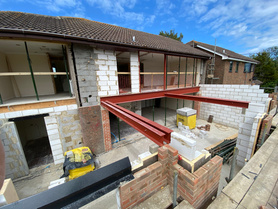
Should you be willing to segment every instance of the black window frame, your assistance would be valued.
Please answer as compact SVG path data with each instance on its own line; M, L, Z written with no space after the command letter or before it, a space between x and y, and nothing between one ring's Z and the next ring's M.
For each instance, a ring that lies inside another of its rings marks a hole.
M238 61L236 64L235 74L236 73L238 73L239 63Z
M233 65L233 61L230 61L229 72L232 73Z

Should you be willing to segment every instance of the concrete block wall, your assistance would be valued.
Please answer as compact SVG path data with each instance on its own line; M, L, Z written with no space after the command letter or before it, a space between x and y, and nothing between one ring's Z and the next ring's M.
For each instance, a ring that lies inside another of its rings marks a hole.
M120 200L122 209L131 208L148 198L167 185L170 185L171 191L173 187L173 176L174 170L178 170L178 196L180 196L196 208L204 208L207 202L211 202L212 196L216 195L218 187L222 165L222 157L216 156L193 173L186 170L178 164L178 151L170 146L166 145L158 149L158 161L143 169L135 173L133 180L120 186Z
M63 153L71 149L79 147L83 145L83 138L76 104L71 104L73 105L68 105L37 109L19 111L3 113L0 114L0 118L3 118L7 120L10 118L15 118L34 115L45 114L49 113L49 116L44 117L45 122L49 140L55 164L63 163L64 159ZM9 140L13 140L10 137Z
M119 94L118 80L117 71L117 66L116 55L115 51L101 49L92 47L85 45L77 44L79 45L74 45L74 52L76 64L78 81L81 100L82 106L88 106L99 105L99 96L110 96Z
M209 84L201 84L200 92L202 96L235 100L248 101L254 103L265 104L265 110L268 106L268 94L265 94L263 89L259 89L259 85L227 85L217 84L213 85ZM244 112L242 112L242 108L212 104L203 102L201 104L199 117L202 119L207 120L210 114L214 116L213 121L231 127L238 128L240 123L243 122Z
M265 110L265 104L251 103L250 102L249 107L246 111L243 122L241 123L239 127L239 131L237 140L237 144L236 146L238 147L239 151L237 158L237 163L240 167L245 165L245 159L249 160L251 158L251 154L253 149L254 142L257 137L257 133L258 125L259 121L263 114Z
M97 82L97 78L96 74L97 66L94 60L98 57L97 56L94 52L94 48L91 47L87 45L75 44L73 49L74 53L76 67L76 71L79 88L79 92L81 100L82 106L87 106L96 105L98 104L97 99L98 93Z
M140 76L139 74L140 70L140 66L138 56L138 52L131 52L130 55L130 63L131 81L131 92L134 93L139 93L140 91Z
M119 93L117 69L116 53L115 51L99 49L94 49L95 58L96 72L98 91L98 96L109 96L118 95Z
M29 174L29 170L23 150L21 144L20 140L15 123L13 122L9 122L5 119L0 119L0 140L2 140L2 143L4 147L5 155L5 177L8 178L14 179L25 176Z

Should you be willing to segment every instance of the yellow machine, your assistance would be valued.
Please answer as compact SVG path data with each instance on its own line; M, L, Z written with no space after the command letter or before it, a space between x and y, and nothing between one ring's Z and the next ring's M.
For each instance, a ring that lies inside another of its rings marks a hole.
M185 126L189 126L189 129L194 129L196 126L196 115L186 116L181 115L177 114L177 127L179 122L180 122Z
M84 175L89 172L93 171L95 168L93 157L91 152L89 148L87 147L81 147L65 152L65 154L63 155L67 156L66 159L68 165L66 168L68 169L69 175L69 180L71 180L79 177Z
M192 129L196 127L196 113L197 111L193 109L185 107L183 108L177 109L177 127L179 122L180 122L185 126L189 126L190 129Z

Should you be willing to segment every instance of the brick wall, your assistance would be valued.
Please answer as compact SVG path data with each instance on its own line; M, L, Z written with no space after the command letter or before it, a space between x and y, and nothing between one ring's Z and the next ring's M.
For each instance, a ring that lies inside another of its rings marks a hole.
M168 162L164 162L168 167L168 183L172 189L173 183L174 170L178 170L178 192L181 197L189 202L193 206L196 208L202 208L206 205L211 201L211 197L217 194L218 186L220 178L221 171L222 165L222 157L216 156L201 167L196 171L192 173L188 171L178 164L178 151L168 145L164 145L166 146L159 148L158 152L159 162L164 161L166 156L168 155ZM164 151L168 148L168 153Z
M86 107L82 107L78 109L80 121L80 123L83 135L83 139L84 145L89 147L93 153L98 154L105 152L105 148L103 132L103 128L101 112L101 107L98 105L94 106Z
M263 89L259 89L258 85L251 86L251 85L220 85L214 84L216 85L203 84L205 85L200 85L200 89L202 96L235 100L248 101L254 103L264 104L267 110L268 102L268 94L265 94ZM242 114L242 108L212 104L202 102L200 110L200 118L206 120L208 119L209 115L213 115L214 117L213 121L220 124L226 125L230 127L238 128L240 123L244 121L243 120L244 114Z
M153 194L161 189L161 187L165 187L167 184L167 178L164 166L159 162L155 162L155 163L139 171L134 174L134 179L125 184L120 187L120 193L121 205L122 209L129 208L131 208L138 204L142 202L153 195Z
M169 184L171 189L173 188L173 174L174 170L178 170L178 195L185 199L196 208L201 208L211 201L211 197L217 193L218 185L219 182L222 164L222 158L216 156L193 173L191 173L178 164L178 151L170 146L166 145L158 149L158 161L144 169L139 171L134 174L135 178L131 181L122 185L120 189L121 206L123 209L127 208L131 208L143 201L164 187Z
M238 72L236 74L236 68L237 62L235 61L233 61L233 65L232 72L229 72L230 66L230 62L228 59L227 61L223 61L221 62L225 62L225 66L223 80L223 84L245 84L250 85L252 81L249 79L252 79L254 73L253 72L249 73L244 73L244 69L245 63L241 62L239 62Z
M101 109L102 121L103 132L104 142L105 152L110 151L112 149L111 136L110 126L109 113L107 110L103 109L102 111Z

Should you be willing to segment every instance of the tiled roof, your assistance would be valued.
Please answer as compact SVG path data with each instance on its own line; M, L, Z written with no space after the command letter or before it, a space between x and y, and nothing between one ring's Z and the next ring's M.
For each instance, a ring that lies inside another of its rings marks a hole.
M227 56L229 60L229 58L231 58L243 60L248 62L252 62L259 63L258 61L248 57L242 55L234 52L230 50L217 46L216 47L216 52L224 56ZM215 46L214 45L210 45L205 43L195 41L191 41L185 44L193 47L193 43L194 43L194 47L200 46L210 50L213 51L214 51Z
M26 13L6 11L0 11L0 32L24 33L25 34L39 35L43 34L49 36L56 36L68 39L80 39L88 41L112 44L121 45L140 48L144 49L155 50L187 55L192 55L206 57L210 57L209 54L197 49L195 49L178 41L158 35L151 34L104 23L93 21L82 18L53 16L49 16ZM133 36L135 36L135 41L133 41Z

